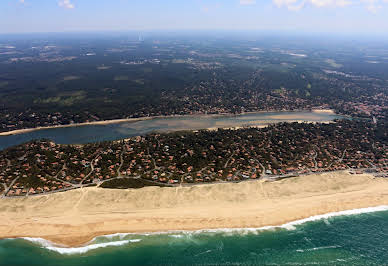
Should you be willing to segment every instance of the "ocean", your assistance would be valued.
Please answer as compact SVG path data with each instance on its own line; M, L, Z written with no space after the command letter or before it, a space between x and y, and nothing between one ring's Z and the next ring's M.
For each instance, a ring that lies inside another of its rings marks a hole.
M0 240L0 265L388 265L388 206L362 209L317 216L286 224L280 227L267 227L256 229L228 229L142 234L128 234L122 233L98 237L83 247L77 248L58 247L42 239L6 239Z

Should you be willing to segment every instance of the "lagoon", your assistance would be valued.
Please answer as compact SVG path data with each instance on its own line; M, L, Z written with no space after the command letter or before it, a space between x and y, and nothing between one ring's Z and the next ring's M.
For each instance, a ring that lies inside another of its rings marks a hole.
M230 128L250 126L264 126L270 124L282 122L327 122L336 119L342 119L346 117L330 112L297 111L293 112L267 112L247 113L236 115L201 115L160 117L137 121L130 121L110 124L86 125L42 129L19 134L4 136L0 136L0 150L36 139L50 139L59 144L80 144L123 139L155 132L166 132L188 130L194 130L214 128Z

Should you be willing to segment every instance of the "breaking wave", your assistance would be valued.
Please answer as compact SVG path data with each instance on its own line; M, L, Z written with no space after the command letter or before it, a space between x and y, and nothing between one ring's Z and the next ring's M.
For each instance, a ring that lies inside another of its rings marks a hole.
M142 239L124 239L128 237L143 237L155 235L168 235L169 237L178 239L186 235L192 235L204 233L227 233L234 234L232 233L246 234L250 233L257 234L262 231L281 229L292 230L296 229L296 226L301 225L305 223L323 220L327 221L328 218L343 216L355 215L383 211L388 211L388 205L382 205L382 206L363 208L329 213L321 215L318 215L286 223L282 225L274 226L266 226L258 228L231 228L209 229L204 229L191 231L185 230L174 230L161 232L139 233L118 233L106 235L103 235L96 237L86 245L81 247L68 247L57 245L49 241L42 238L37 238L23 237L22 239L35 243L49 250L57 252L61 254L82 254L95 249L114 246L119 246L131 243L134 243L142 241ZM101 239L107 240L110 242L99 243L95 243L96 241Z
M125 240L117 241L102 243L91 244L80 247L66 247L57 245L49 241L42 238L37 238L23 237L22 239L38 244L44 248L61 254L65 254L69 255L74 254L83 254L95 249L114 246L121 246L130 243L140 242L141 240L142 239L137 239Z

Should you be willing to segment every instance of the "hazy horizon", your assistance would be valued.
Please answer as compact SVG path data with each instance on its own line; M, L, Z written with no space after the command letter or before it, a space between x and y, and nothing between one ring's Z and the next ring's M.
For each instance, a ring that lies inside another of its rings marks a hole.
M387 36L388 20L385 16L388 11L388 0L264 0L260 1L250 0L189 0L185 1L171 0L163 1L117 0L113 1L91 0L5 0L0 3L0 34L20 33L99 32L152 31L252 31L290 33L322 33L360 35L374 35Z

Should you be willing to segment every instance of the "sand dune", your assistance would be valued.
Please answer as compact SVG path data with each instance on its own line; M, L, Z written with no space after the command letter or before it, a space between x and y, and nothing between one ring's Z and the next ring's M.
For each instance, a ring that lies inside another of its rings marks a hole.
M187 230L223 228L260 227L267 225L277 225L315 215L344 210L381 205L388 205L388 180L376 179L369 175L351 175L345 172L337 172L293 178L275 182L252 181L235 184L221 184L174 188L165 188L151 187L135 190L113 190L97 188L88 188L42 196L23 198L5 198L0 200L0 238L21 236L40 237L59 243L72 246L80 245L99 235L120 232L145 232L175 230Z

